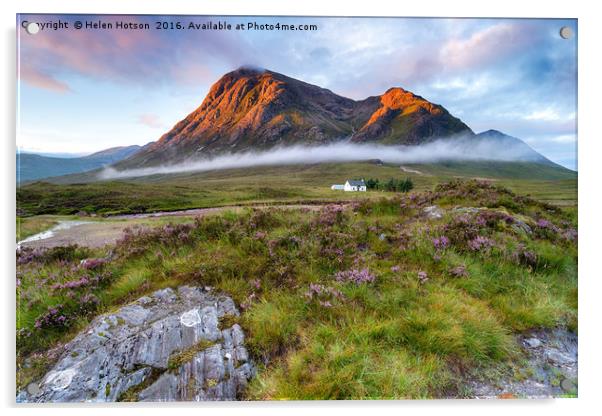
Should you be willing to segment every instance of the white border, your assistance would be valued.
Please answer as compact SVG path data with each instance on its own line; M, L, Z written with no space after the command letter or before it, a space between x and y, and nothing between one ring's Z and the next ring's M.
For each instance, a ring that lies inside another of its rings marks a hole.
M75 406L32 408L14 408L14 246L15 224L15 16L17 12L43 13L184 14L382 16L514 17L551 17L579 19L579 217L580 224L579 335L580 352L579 399L546 401L467 402L456 401L366 402L243 403L166 406L159 405L110 408L111 414L145 411L154 414L161 414L176 406L177 412L230 414L295 414L343 412L347 414L364 414L374 411L393 414L406 413L483 414L493 415L513 413L580 414L597 407L600 366L599 351L601 343L600 318L601 291L599 265L595 261L600 255L601 222L598 218L602 203L600 184L601 175L596 175L601 146L599 109L601 100L600 79L602 73L600 47L602 21L593 1L582 2L549 0L540 2L528 2L524 0L486 1L453 0L403 1L351 1L305 0L293 2L277 1L223 0L219 1L153 0L95 0L79 1L57 0L24 0L10 2L6 0L0 3L4 52L2 69L3 75L2 125L4 129L3 151L2 210L3 227L2 250L5 336L0 344L6 364L0 381L4 404L23 415L40 411L79 415L83 411ZM87 406L86 414L107 414L107 407Z

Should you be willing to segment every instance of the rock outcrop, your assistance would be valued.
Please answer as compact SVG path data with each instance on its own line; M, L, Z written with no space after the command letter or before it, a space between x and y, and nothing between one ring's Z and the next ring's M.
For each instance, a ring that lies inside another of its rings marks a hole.
M131 401L177 401L236 400L254 373L254 367L244 346L244 333L236 321L239 313L232 299L226 296L213 294L209 288L205 289L184 286L175 291L168 288L143 297L113 313L98 316L88 327L65 346L64 353L52 370L45 375L38 385L28 386L29 393L22 392L16 400L31 402Z
M517 341L524 351L526 360L517 362L514 366L511 374L502 375L495 379L476 377L468 381L467 386L472 392L471 398L549 398L567 396L577 396L578 390L578 340L577 335L563 328L555 329L543 329L530 331L517 337Z

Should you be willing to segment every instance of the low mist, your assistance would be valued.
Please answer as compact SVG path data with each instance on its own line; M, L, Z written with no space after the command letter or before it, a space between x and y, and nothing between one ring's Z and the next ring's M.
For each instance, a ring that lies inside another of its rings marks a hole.
M452 139L439 140L418 146L390 146L367 144L338 143L320 146L297 146L273 149L261 152L253 151L221 155L210 158L184 162L176 164L119 171L109 167L99 173L99 179L113 179L161 174L208 171L259 166L305 164L311 164L329 162L353 162L379 159L385 163L429 163L445 161L477 161L481 160L502 161L517 161L536 160L539 155L526 145L520 142L514 145L467 138L450 140Z

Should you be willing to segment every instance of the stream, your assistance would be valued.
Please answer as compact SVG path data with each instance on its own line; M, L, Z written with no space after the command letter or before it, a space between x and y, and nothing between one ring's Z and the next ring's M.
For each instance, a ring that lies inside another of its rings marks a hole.
M56 225L49 229L36 234L30 236L18 242L17 243L17 248L21 248L22 244L37 241L48 239L54 236L57 231L63 230L67 230L73 227L77 226L91 223L90 221L70 220L62 220Z

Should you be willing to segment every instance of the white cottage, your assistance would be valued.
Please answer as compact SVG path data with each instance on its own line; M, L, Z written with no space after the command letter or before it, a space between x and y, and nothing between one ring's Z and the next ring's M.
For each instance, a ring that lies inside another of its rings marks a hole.
M361 180L347 180L344 186L344 191L351 192L366 192L366 185L363 179Z

